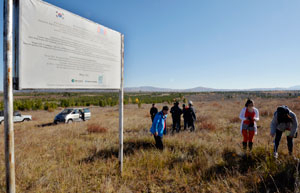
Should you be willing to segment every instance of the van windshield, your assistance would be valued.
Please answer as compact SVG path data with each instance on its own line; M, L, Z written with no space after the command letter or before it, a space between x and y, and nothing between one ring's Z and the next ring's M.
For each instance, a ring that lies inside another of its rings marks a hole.
M74 110L72 109L65 109L60 113L63 114L68 114L72 112Z

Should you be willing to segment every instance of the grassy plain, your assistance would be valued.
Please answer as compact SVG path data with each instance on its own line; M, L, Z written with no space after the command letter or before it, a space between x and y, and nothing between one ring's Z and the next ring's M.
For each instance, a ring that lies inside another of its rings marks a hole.
M51 125L54 117L61 109L57 109L52 112L42 110L21 112L33 115L33 121L15 124L16 183L18 192L106 192L123 192L210 192L214 193L223 192L297 192L299 185L298 161L287 155L286 139L284 137L279 148L279 159L275 160L272 156L273 143L269 133L269 127L272 116L278 105L288 105L300 118L300 98L264 98L254 97L255 105L260 111L258 134L255 138L253 153L242 154L241 145L242 137L239 130L240 122L238 116L245 103L245 97L224 97L200 94L188 96L194 103L198 119L196 123L196 132L192 133L185 131L178 134L164 136L165 151L161 152L156 150L154 146L154 140L149 131L151 124L149 113L150 105L142 104L139 109L138 104L131 104L125 105L124 136L124 168L123 177L121 178L118 171L118 107L91 107L92 117L90 121L67 124ZM0 191L5 192L4 144L3 125L1 125L0 136L0 174ZM300 146L299 139L294 139L294 157L300 157ZM167 120L168 129L171 127L171 116ZM157 104L159 109L168 104Z

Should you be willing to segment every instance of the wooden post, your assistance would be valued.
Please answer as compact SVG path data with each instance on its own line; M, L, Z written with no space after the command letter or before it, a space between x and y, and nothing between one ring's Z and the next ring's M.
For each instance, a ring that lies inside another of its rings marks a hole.
M12 88L13 82L12 74L13 52L13 0L4 0L4 31L3 35L4 35L3 47L4 55L3 53L4 59L4 129L5 151L6 178L6 189L7 193L15 193L15 166L14 143L14 139L13 116L13 86Z
M123 120L124 98L124 60L124 35L121 35L121 75L120 73L121 78L121 82L119 94L119 161L120 173L122 176L123 168Z

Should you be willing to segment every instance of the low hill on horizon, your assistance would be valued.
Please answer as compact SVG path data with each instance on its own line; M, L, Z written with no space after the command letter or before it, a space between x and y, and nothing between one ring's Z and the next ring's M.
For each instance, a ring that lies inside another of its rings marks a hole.
M224 91L287 91L300 90L300 85L298 85L294 86L285 88L284 87L266 88L262 88L242 89L219 89L204 87L198 87L186 89L180 89L162 88L149 86L133 87L126 87L124 88L125 92L205 92Z

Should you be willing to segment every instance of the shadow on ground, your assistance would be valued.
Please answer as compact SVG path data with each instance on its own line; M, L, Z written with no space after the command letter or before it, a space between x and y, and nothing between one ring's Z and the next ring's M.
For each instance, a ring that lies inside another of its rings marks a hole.
M144 149L142 150L151 149L155 149L155 147L153 143L144 141L128 141L123 143L123 149L124 155L129 155L133 154L136 150L139 150ZM98 159L108 159L114 157L118 157L119 149L114 147L113 147L109 149L104 149L97 152L95 152L90 156L81 160L80 159L80 163L88 163L96 161Z
M48 127L58 125L52 122L50 123L45 123L37 125L35 126L40 127Z
M282 156L282 158L277 160L274 158L270 152L267 152L263 149L258 148L258 149L250 154L237 154L235 150L225 149L222 154L223 162L219 164L214 165L204 172L202 179L206 181L212 181L210 180L220 179L236 175L237 174L241 174L245 177L244 180L245 185L249 187L249 193L260 192L293 192L299 188L299 178L300 176L298 171L299 167L299 160L292 157Z

